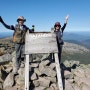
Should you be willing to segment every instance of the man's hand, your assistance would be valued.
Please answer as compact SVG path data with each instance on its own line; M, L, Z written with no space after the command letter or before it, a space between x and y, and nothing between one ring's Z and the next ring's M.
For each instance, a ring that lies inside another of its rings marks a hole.
M36 26L32 25L32 32L36 31L35 30L34 27Z
M1 16L0 17L0 22L3 23L3 20Z

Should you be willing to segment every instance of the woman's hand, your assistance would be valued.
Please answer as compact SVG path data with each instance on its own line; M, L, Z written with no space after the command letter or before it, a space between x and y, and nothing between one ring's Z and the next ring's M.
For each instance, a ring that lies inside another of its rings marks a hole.
M67 23L69 16L68 14L65 18L65 23Z
M68 14L65 18L67 21L69 17L69 16Z

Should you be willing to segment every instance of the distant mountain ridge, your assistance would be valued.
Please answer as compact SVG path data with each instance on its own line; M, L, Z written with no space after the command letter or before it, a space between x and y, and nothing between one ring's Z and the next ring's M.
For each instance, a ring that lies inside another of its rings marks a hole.
M86 64L90 63L90 49L87 48L81 45L76 44L72 43L65 42L63 46L63 48L62 52L63 50L62 55L62 61L61 59L62 63L64 60L71 60L80 61L80 63L82 63Z
M67 42L73 43L85 46L85 47L90 48L90 32L89 31L87 32L64 32L63 39Z
M9 37L13 35L13 32L0 32L0 38L4 38Z
M88 49L85 47L77 44L65 42L63 46L62 59L61 61L63 62L65 60L71 60L80 61L82 63L86 64L90 63L90 49ZM6 38L0 39L0 43L1 55L8 52L8 53L12 53L14 49L14 44L11 37Z
M82 45L90 49L90 31L86 32L88 31L84 32L86 31L82 32L64 32L63 37L64 41L77 44ZM4 38L8 37L13 36L13 32L0 32L0 38Z

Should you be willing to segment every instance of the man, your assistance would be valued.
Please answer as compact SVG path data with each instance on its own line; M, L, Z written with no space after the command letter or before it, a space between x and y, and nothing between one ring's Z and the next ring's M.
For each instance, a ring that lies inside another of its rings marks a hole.
M24 49L25 49L25 35L28 29L29 30L29 32L34 32L34 28L31 30L26 25L24 25L25 20L26 21L26 19L24 19L24 17L23 16L20 16L18 17L17 22L19 23L14 26L14 25L7 25L3 20L2 17L0 16L0 21L7 29L14 30L14 34L13 34L13 41L15 43L15 51L16 51L16 66L15 67L14 73L17 73L18 70L21 64L21 55L24 54ZM34 26L33 27L34 27Z
M61 63L61 56L62 50L62 46L64 43L62 38L64 29L65 29L69 16L68 14L65 19L65 22L62 28L60 22L56 22L54 26L54 30L55 28L54 32L56 33L57 43L58 47L58 51L59 63Z

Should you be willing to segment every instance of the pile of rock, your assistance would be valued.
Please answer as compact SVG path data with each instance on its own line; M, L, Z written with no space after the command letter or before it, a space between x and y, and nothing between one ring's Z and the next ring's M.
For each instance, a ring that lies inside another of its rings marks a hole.
M40 54L42 55L37 54L39 55L33 55L33 62L31 62L31 57L30 60L30 71L29 69L30 77L29 79L30 83L30 90L58 90L57 77L56 72L55 63L48 58L47 59L48 55L49 54L44 55L46 54ZM73 61L75 60L70 61L66 60L65 62L61 64L61 71L62 75L63 85L64 90L90 90L90 64L86 65L78 63L80 62L78 61ZM16 76L13 72L13 66L15 58L14 58L13 59L13 60L8 63L4 64L0 66L0 90L24 90L25 84L25 67L20 67L19 71L18 69L18 73ZM12 55L15 57L15 51ZM23 66L23 63L22 64Z
M64 69L66 69L62 71L65 73L61 76L64 76L63 79L64 77L63 81L65 86L65 90L90 90L90 64L86 65L82 64L79 64L79 61L68 61L66 60L63 65L65 66Z
M32 87L32 90L45 90L43 89L48 90L58 90L57 86L56 73L55 67L55 63L52 63L48 60L44 60L46 61L42 61L41 63L31 63L30 78L30 82L31 82L30 86L30 90Z
M0 39L0 56L6 53L10 53L11 54L14 50L15 46L14 48L14 43L12 42L12 38L10 37L11 38Z

